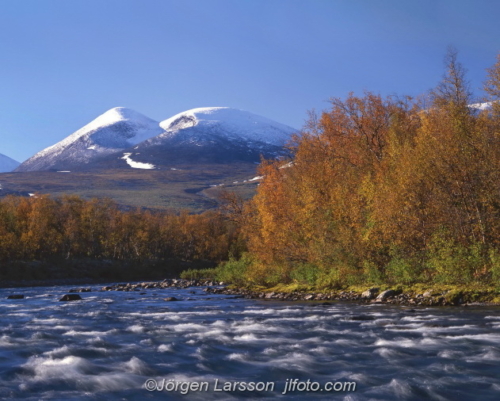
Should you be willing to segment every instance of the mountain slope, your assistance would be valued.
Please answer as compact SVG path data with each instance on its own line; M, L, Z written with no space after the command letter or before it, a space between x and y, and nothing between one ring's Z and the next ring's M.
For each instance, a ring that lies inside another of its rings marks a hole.
M9 157L2 154L0 154L0 172L10 172L20 165L20 163L13 159Z
M90 164L106 155L113 154L159 134L163 131L158 122L130 109L120 107L111 109L63 140L37 153L19 166L15 171L37 171L80 168Z
M244 140L265 143L282 147L295 131L294 129L264 117L245 111L237 109L225 107L213 107L209 108L198 108L186 111L161 122L160 125L166 132L153 139L148 142L153 142L161 140L165 138L174 136L182 130L188 130L198 132L203 131L208 135L212 135L223 136L229 139L238 140Z
M292 128L255 114L241 110L223 107L199 108L180 113L160 123L164 132L139 144L129 151L128 157L138 162L151 164L157 166L166 166L174 164L248 162L259 162L262 155L268 158L280 156L284 152L283 147L296 131Z
M16 170L20 172L34 171L61 170L80 171L124 168L153 169L160 169L179 164L193 164L247 162L259 162L261 157L272 158L284 153L283 145L288 141L295 129L249 112L225 107L192 109L174 116L159 123L130 109L116 108L110 110L82 128L58 143L41 151L20 165Z
M129 109L118 108L110 110L65 139L33 156L16 169L16 173L2 173L0 197L11 195L29 196L34 193L55 195L74 194L87 198L112 198L124 209L139 207L158 209L178 210L187 208L199 212L216 206L218 193L225 188L235 191L245 198L252 196L258 183L254 178L261 154L268 158L279 156L284 152L283 146L296 131L292 128L248 112L227 108L208 108L188 110L159 123Z

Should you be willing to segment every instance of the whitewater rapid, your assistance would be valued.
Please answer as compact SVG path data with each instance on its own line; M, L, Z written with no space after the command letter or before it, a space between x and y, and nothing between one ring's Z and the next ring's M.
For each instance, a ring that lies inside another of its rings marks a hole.
M295 303L250 300L206 293L200 288L103 292L96 285L90 293L81 293L82 301L58 302L71 286L0 289L0 399L46 400L134 400L157 399L181 400L282 399L313 400L321 399L358 400L498 400L500 395L500 309L496 307L474 308L470 307L412 309L405 307L340 303L325 304L310 302ZM294 380L298 383L355 383L355 391L329 391L323 387L317 390L282 392ZM168 391L163 387L169 383L185 383L194 387L207 382L207 391L195 390L182 394L179 385L177 391ZM274 383L274 388L261 389L255 392L256 383ZM25 299L6 299L12 293L24 293ZM213 391L222 388L225 382L231 391ZM166 302L166 297L176 297L180 301ZM253 391L248 390L249 383L254 383Z

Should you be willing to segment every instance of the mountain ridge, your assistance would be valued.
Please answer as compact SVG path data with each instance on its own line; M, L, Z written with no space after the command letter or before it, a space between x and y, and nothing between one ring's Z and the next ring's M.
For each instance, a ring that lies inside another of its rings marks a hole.
M177 163L224 163L234 161L259 161L261 156L278 157L285 144L297 130L264 117L242 110L225 107L210 107L191 109L159 122L131 109L120 107L109 110L61 141L44 149L31 157L16 168L16 172L101 168L159 168Z

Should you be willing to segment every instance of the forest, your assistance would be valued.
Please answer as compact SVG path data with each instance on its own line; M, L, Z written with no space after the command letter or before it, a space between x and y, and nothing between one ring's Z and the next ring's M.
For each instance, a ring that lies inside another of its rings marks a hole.
M97 199L85 200L79 197L70 195L52 199L47 195L36 195L30 198L9 196L0 201L0 279L32 279L82 277L117 279L133 278L166 277L179 274L182 269L193 267L212 267L232 254L237 255L238 234L236 225L217 211L200 214L156 212L141 209L125 211L120 209L117 204L108 199Z
M302 133L290 142L291 158L276 160L263 160L258 171L263 178L253 199L245 201L230 193L222 193L220 209L199 214L158 212L142 210L122 211L111 200L86 200L70 195L60 198L39 195L30 198L8 197L0 201L0 260L3 279L16 276L16 262L43 261L61 266L78 261L106 261L125 266L155 265L164 274L183 268L218 267L200 274L210 274L219 280L240 285L272 286L278 284L298 283L320 289L362 284L398 283L497 284L500 279L500 58L487 72L483 99L475 99L466 78L466 71L458 61L456 51L450 50L446 57L446 69L442 81L431 91L417 98L405 96L382 96L367 91L360 97L351 93L346 99L331 98L330 109L318 115L312 114Z
M294 156L288 160L262 162L259 174L264 177L254 198L236 209L248 251L240 260L232 260L219 268L219 275L235 282L271 286L281 283L302 283L318 288L341 288L345 285L430 283L463 284L475 283L498 284L500 274L500 54L495 65L487 70L487 80L484 85L485 99L474 99L463 67L457 60L457 51L450 50L445 59L446 70L442 80L434 89L418 98L392 96L386 97L367 92L360 96L350 95L345 99L331 99L331 109L318 116L312 114L304 131L291 145Z

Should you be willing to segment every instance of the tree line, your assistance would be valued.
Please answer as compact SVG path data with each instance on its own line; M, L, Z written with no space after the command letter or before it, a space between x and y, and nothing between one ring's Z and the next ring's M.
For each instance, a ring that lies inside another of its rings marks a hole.
M87 200L71 195L55 198L43 194L31 197L9 196L0 200L0 267L0 277L19 279L24 277L42 279L51 269L36 268L25 270L26 262L44 262L44 266L56 266L54 277L68 276L61 269L75 270L74 266L78 265L82 272L73 272L72 275L89 274L88 267L95 268L111 263L114 268L120 266L135 270L138 277L142 268L154 265L158 274L168 275L175 271L179 272L178 266L213 266L227 258L229 254L238 255L237 243L238 229L235 224L218 211L211 211L201 214L191 214L186 211L180 213L140 210L123 211L110 199L95 199Z
M302 134L296 137L291 145L294 157L286 160L264 161L258 174L264 177L254 198L242 207L235 208L247 242L248 252L241 260L231 260L220 272L236 281L268 285L297 282L322 287L334 287L359 283L398 283L437 282L446 283L497 282L500 278L500 54L495 65L488 70L488 78L484 87L487 96L481 104L473 98L463 66L458 62L456 51L450 50L446 58L446 72L442 81L432 91L418 98L390 96L385 97L369 92L359 96L351 94L345 99L331 99L331 109L318 116L312 115Z

